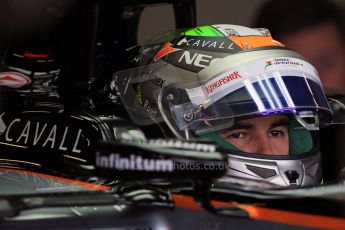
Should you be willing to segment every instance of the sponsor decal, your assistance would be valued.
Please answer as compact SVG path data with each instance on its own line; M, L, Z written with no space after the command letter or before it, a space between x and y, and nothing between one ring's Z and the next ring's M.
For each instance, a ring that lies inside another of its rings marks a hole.
M217 80L213 82L208 85L205 86L205 89L207 93L208 94L212 93L214 90L222 86L223 85L227 84L236 79L241 78L242 78L238 71L235 71L231 73L222 78Z
M266 61L265 69L269 66L273 65L272 64L272 61L270 60L268 61Z
M163 57L164 57L169 54L178 50L180 49L173 48L171 43L165 43L163 46L158 52L155 56L154 58L154 62L158 61L159 60Z
M9 72L0 72L0 86L7 86L13 88L18 88L27 85L31 83L31 79L27 76L21 73L17 72L7 71Z
M289 58L274 58L274 59L266 61L265 69L271 66L276 65L288 65L299 66L303 67L303 63L299 62L295 60L293 60Z
M26 52L22 54L23 58L39 59L47 59L49 58L49 54L41 53L34 53Z
M143 171L167 172L173 172L173 161L166 159L161 159L143 158L142 156L134 154L130 154L129 156L124 157L117 153L112 153L108 156L101 156L99 152L96 155L96 166L103 168L122 170Z
M213 56L199 53L193 53L193 54L189 51L184 51L177 62L182 63L189 65L193 65L194 66L203 68L208 66L218 59L219 58L213 58Z
M42 122L36 122L28 120L23 120L19 118L15 118L9 122L8 126L4 123L3 118L4 113L2 113L0 117L0 135L3 135L4 140L8 143L21 144L26 145L37 146L64 151L72 152L77 153L81 153L81 149L79 149L80 143L80 138L82 135L82 129L78 129L77 131L73 130L67 126L62 127L55 124L50 124ZM66 137L69 137L67 142ZM47 134L49 135L42 135Z
M218 27L217 29L222 31L222 33L226 36L240 36L240 35L237 30L230 28Z
M271 37L271 35L270 31L266 28L252 28L257 31L261 34L268 37Z
M250 28L243 26L236 25L222 24L218 24L214 25L211 25L216 28L220 31L226 36L237 36L241 37L252 36L260 36L262 35L259 31L254 28Z
M184 37L176 42L175 47L180 48L195 48L203 50L216 52L217 51L230 52L228 51L234 52L240 48L236 45L236 44L226 37L205 37L193 36L191 37Z

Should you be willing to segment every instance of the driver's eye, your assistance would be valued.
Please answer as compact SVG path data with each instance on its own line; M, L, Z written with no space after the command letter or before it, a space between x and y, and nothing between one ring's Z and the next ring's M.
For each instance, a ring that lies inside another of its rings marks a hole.
M230 134L229 137L235 138L239 138L241 135L241 133L232 133L234 134Z
M270 132L272 136L278 136L282 134L282 132L280 131L272 131Z
M227 137L237 139L242 138L246 135L245 134L244 132L234 132L227 135L229 136Z
M286 135L285 134L285 132L281 130L272 130L271 132L270 130L270 135L274 137L278 137Z
M224 130L220 132L221 137L226 138L237 139L241 139L246 137L247 133L245 130Z

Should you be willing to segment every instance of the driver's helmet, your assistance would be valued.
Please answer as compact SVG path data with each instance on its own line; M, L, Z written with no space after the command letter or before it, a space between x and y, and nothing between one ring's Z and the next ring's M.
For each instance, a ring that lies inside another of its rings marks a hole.
M332 119L332 112L327 101L316 70L312 65L297 53L287 49L279 42L273 39L267 29L254 29L241 26L223 24L204 26L185 30L176 34L168 33L169 41L161 42L164 36L154 40L143 47L139 62L140 67L118 72L114 75L111 87L116 90L133 121L139 125L166 124L175 136L185 140L200 138L217 142L229 151L228 175L265 181L284 186L302 186L319 184L321 180L321 158L315 133L314 131L329 124ZM236 121L251 118L275 115L286 115L289 119L288 129L289 135L289 154L282 156L245 152L226 141L220 136L219 131L230 128Z

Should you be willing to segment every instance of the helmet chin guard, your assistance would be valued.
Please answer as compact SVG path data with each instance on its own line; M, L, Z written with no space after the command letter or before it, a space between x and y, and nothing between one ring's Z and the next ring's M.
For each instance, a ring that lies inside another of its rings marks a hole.
M227 175L257 180L263 180L282 186L296 187L303 186L312 186L320 184L322 176L321 161L321 155L319 151L310 152L309 154L296 157L286 156L285 157L279 156L280 157L267 156L260 154L228 154L228 170ZM226 180L226 177L222 179Z

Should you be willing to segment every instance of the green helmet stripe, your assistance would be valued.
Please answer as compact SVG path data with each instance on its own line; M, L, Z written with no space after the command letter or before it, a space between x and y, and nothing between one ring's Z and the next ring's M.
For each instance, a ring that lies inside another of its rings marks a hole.
M189 36L224 36L224 34L223 34L219 31L213 27L211 26L203 26L188 30L185 33L184 31L184 35Z

